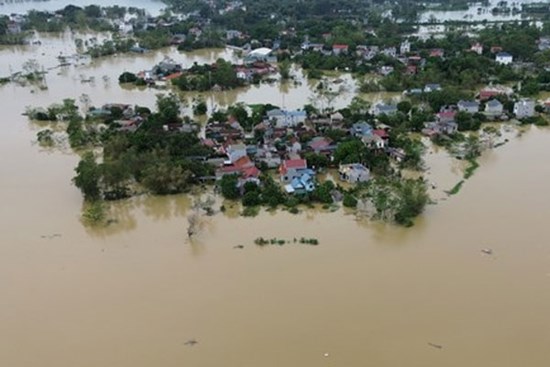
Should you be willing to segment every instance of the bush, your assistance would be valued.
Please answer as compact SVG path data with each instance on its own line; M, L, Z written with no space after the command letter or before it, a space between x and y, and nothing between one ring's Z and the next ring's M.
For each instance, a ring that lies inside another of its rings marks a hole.
M352 195L347 193L344 196L343 201L343 205L346 207L352 208L356 208L358 202L356 198Z
M135 83L138 79L138 78L135 74L128 72L123 72L119 77L119 83Z

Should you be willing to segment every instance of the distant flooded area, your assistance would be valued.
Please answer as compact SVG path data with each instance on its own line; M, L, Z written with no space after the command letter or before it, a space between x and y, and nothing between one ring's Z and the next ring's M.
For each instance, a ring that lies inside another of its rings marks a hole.
M425 158L433 202L409 229L359 217L345 210L307 209L296 215L283 210L262 211L255 218L240 217L228 202L225 214L217 210L224 200L215 193L216 214L202 217L198 235L191 241L186 237L187 219L194 201L190 195L154 196L143 195L111 204L112 224L98 228L84 225L80 217L83 201L80 191L70 182L80 156L69 149L51 149L38 146L35 133L41 128L22 115L28 106L46 106L70 97L80 103L83 94L96 106L112 102L153 107L158 89L119 86L118 77L123 71L138 72L169 57L183 64L214 62L218 58L239 59L231 49L210 49L185 53L169 47L142 55L130 54L78 61L61 67L57 56L75 54L75 38L99 38L103 36L66 33L59 37L37 34L41 44L0 48L0 77L20 70L23 61L34 59L46 70L46 89L8 83L0 86L0 292L0 367L152 367L248 367L313 366L448 367L547 367L550 362L550 245L548 240L550 167L548 163L550 132L548 128L508 126L509 143L484 153L479 159L480 168L456 196L444 193L461 179L465 164L429 143ZM222 108L237 103L269 103L293 109L315 101L315 82L309 82L300 69L293 69L294 82L257 85L230 91L200 94L210 105ZM346 107L359 92L356 79L344 72L328 79L338 95L333 102L335 109ZM0 10L7 13L24 8L59 7L62 1L5 3ZM402 98L400 93L359 94L372 103ZM257 237L287 239L285 246L257 246L254 241ZM142 0L122 5L145 6L152 12L163 3ZM302 237L319 239L316 247L293 241ZM182 93L189 103L198 93Z

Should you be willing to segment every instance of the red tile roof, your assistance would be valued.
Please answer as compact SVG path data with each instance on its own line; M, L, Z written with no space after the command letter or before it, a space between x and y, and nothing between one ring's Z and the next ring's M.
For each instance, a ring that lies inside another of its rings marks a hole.
M386 130L381 129L377 129L373 131L373 135L380 136L378 137L384 138L388 138L389 136Z

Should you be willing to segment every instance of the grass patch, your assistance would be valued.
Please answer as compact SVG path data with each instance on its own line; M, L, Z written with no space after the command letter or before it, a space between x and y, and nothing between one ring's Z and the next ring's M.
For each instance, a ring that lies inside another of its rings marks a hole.
M260 207L256 206L251 206L253 207L245 207L242 212L241 215L245 217L254 217L258 215L260 210Z
M460 190L465 181L463 180L459 181L451 190L445 192L449 195L453 195L457 194Z
M468 179L474 174L475 170L479 167L479 163L476 161L472 159L473 160L469 160L470 165L465 169L464 174L464 179Z

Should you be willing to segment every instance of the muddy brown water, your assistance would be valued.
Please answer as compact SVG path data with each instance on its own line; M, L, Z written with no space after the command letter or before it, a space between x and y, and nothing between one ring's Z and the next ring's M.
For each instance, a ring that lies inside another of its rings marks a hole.
M549 130L533 128L480 159L481 166L456 195L429 207L413 228L405 229L357 218L344 212L309 211L296 216L282 211L247 218L219 214L203 220L203 229L191 244L185 237L191 199L185 196L141 197L116 204L112 214L119 222L102 229L91 229L80 223L81 195L70 182L78 156L67 151L45 150L34 143L37 127L20 115L26 105L43 105L85 93L97 104L115 101L153 105L155 92L120 89L115 80L122 67L132 71L163 55L151 54L145 60L120 57L103 60L92 66L48 77L49 90L31 93L29 88L7 85L0 87L2 115L0 123L0 366L21 367L118 366L122 367L179 366L428 366L548 366L550 362L550 255L548 228L550 167L547 163ZM460 179L461 171L443 151L427 155L431 180L449 188ZM252 243L257 236L285 238L314 237L320 240L320 246L297 245L257 247ZM81 73L97 75L95 85L81 84L77 77ZM104 86L100 75L112 75L110 84ZM0 51L0 60L11 55L14 51ZM482 254L483 248L492 248L493 255ZM298 91L295 98L308 99ZM248 91L238 97L246 101ZM18 56L28 58L27 50ZM184 343L197 340L193 346Z

